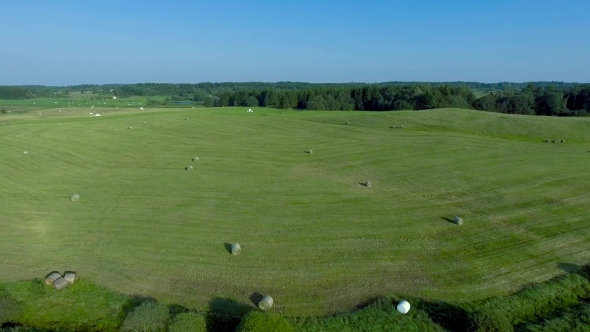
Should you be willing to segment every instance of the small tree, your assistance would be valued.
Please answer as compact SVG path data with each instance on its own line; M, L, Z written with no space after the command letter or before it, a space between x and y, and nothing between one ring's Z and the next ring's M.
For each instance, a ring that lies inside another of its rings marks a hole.
M194 313L179 313L174 319L170 325L168 329L169 332L184 332L188 331L195 332L207 332L207 326L205 318L201 315Z
M131 331L135 332L137 331L146 332L161 332L165 331L169 321L169 310L166 306L153 302L145 302L134 308L126 317L121 328L121 331Z
M277 314L264 313L259 311L252 311L243 317L241 322L239 326L237 327L236 332L260 332L273 331L292 332L293 330L292 326L281 316Z

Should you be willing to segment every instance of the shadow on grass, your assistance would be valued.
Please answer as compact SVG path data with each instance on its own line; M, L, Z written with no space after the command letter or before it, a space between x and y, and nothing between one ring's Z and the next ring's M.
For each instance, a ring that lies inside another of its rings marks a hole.
M264 296L261 294L257 292L254 292L249 298L252 303L254 306L258 306L259 302L261 301Z
M568 273L577 272L580 268L580 266L575 264L567 263L561 263L561 262L557 264L558 268L559 268Z
M416 307L426 312L432 321L438 325L449 331L456 332L469 331L469 314L465 309L443 301L432 301L432 302L420 300L413 300L417 303Z
M450 223L455 224L454 220L450 218L446 217L441 217L441 219Z
M224 243L224 246L227 252L231 254L232 252L232 244L230 243Z
M220 298L214 298L209 303L209 310L207 316L207 330L210 331L233 332L240 323L242 317L251 311L256 309L250 305L238 302L232 299Z

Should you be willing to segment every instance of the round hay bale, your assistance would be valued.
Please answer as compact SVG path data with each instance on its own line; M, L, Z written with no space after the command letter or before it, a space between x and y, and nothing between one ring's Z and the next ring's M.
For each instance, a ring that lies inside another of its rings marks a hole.
M310 155L313 154L313 150L309 150L308 152Z
M404 128L403 124L402 126L401 124L400 128Z
M24 150L26 151L23 151L23 154L28 154L28 151Z
M71 201L79 201L80 197L78 194L73 194L75 195L71 196Z
M72 284L77 280L77 276L75 272L68 271L66 272L65 272L63 277L66 281L68 284Z
M189 171L193 170L193 166L190 166L186 167L186 170Z
M45 281L46 285L52 285L55 280L62 277L60 273L56 271L53 272L46 276Z
M261 310L266 311L271 309L274 303L274 302L271 296L267 295L263 297L258 304L258 306Z
M411 306L410 305L407 301L403 300L404 301L399 302L396 309L397 309L399 313L405 314L409 312Z
M192 161L193 160L194 161L198 161L199 159L199 157L193 157Z
M61 122L60 124L57 125L60 126L61 126Z
M371 187L371 185L372 185L370 181L366 181L365 184L366 187Z
M129 125L128 129L132 129L131 125L130 127Z
M56 279L53 283L54 288L57 290L61 290L65 288L68 284L68 283L64 278L60 277L61 278Z
M551 140L550 139L546 139L545 142L547 143L551 143Z
M464 222L462 218L458 216L455 216L453 220L454 223L458 225L462 225Z
M147 124L146 120L145 122L144 120L143 124Z
M237 255L241 253L241 248L240 244L236 243L232 243L231 248L231 254L233 255Z
M185 120L188 120L188 118L185 118Z
M561 143L565 143L566 141L567 140L563 139L562 138Z
M551 142L556 143L558 142L558 140L554 140Z
M350 122L346 122L347 125L350 125Z

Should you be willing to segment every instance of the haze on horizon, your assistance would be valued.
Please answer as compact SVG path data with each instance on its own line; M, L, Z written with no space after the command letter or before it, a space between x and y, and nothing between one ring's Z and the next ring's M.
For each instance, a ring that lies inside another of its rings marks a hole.
M58 85L157 82L182 83L260 81L346 82L433 81L521 82L536 81L590 82L590 40L585 37L590 28L590 1L572 0L564 4L546 0L476 2L459 0L448 3L434 0L408 1L367 1L331 0L319 2L308 0L272 1L268 0L238 1L119 1L107 0L99 2L60 0L50 2L6 0L0 3L0 85Z

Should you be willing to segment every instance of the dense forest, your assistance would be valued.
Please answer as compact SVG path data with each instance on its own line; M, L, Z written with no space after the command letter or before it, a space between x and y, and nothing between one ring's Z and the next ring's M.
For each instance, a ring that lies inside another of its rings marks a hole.
M587 116L590 111L590 84L580 84L557 82L509 83L442 82L436 83L406 82L387 82L375 84L355 83L333 84L319 84L295 82L261 83L257 82L236 83L165 84L161 83L85 85L62 87L28 86L0 86L0 99L19 99L58 96L62 97L73 91L96 94L113 94L119 97L142 96L148 97L148 104L156 105L179 101L189 101L209 107L232 106L294 108L316 110L359 110L378 111L401 110L420 110L438 108L471 108L502 113L536 115L571 116ZM152 98L157 96L166 97L164 101Z

